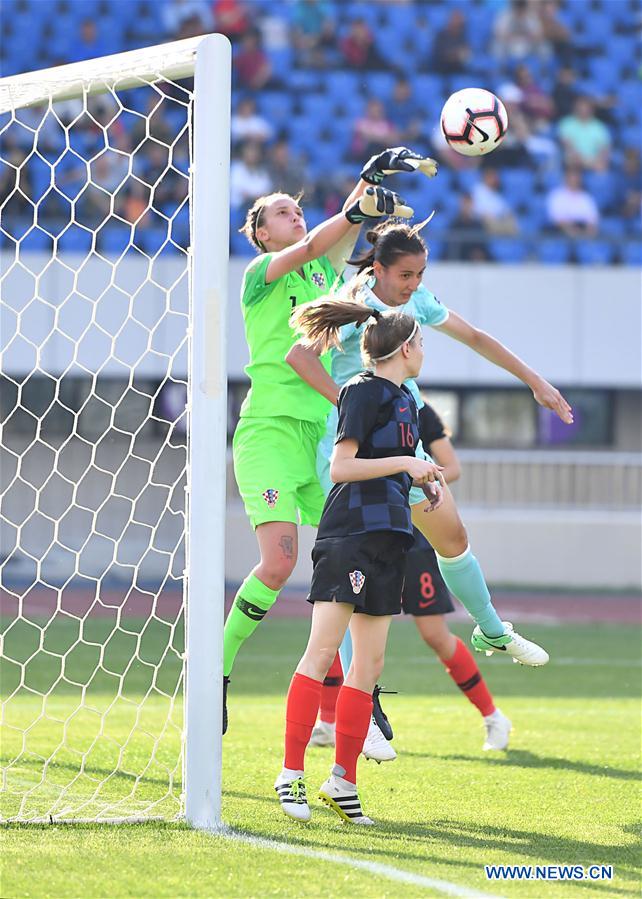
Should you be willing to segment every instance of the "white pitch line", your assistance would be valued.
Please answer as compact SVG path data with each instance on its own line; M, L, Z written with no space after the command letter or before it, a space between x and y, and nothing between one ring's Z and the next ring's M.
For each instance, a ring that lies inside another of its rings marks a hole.
M429 877L378 862L363 860L349 856L299 846L237 832L224 825L220 830L212 831L217 835L265 849L324 861L366 871L395 881L438 891L446 895L468 899L502 899L502 897L461 886L450 882Z

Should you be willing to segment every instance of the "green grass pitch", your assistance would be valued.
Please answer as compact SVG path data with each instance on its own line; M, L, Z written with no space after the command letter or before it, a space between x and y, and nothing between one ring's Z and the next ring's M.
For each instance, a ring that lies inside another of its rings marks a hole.
M621 897L639 894L638 803L640 650L638 633L631 626L594 624L527 627L522 629L549 649L552 662L544 669L531 671L498 658L478 659L499 706L515 724L508 753L481 753L483 737L479 713L462 697L407 621L394 622L383 682L400 693L385 700L396 734L397 762L381 765L359 762L363 804L379 825L365 830L350 829L315 801L310 825L298 825L282 815L271 786L281 764L284 694L308 632L306 620L275 619L265 621L239 657L230 689L230 729L224 741L224 818L229 826L250 835L375 862L495 896L554 897ZM2 828L2 896L13 897L371 897L441 896L445 893L319 859L290 855L192 831L180 822L135 825L7 825ZM163 625L126 624L139 637L139 661L127 668L136 636L119 635L102 652L104 665L88 689L88 711L75 717L43 787L33 792L32 810L46 804L57 784L69 783L82 752L87 752L85 770L71 792L83 815L106 808L152 800L158 814L175 815L180 788L179 739L182 711L178 700L166 721L181 664ZM68 687L53 694L46 715L28 734L28 756L7 774L6 786L38 783L44 757L60 742L63 713L80 688ZM614 866L613 882L486 881L483 864L605 864ZM27 667L27 688L43 689L57 672L55 652L74 644L76 624L69 620L48 629L45 644L54 655L36 655ZM3 765L16 752L18 729L40 707L38 697L25 690L9 703L2 734ZM35 630L21 626L5 647L14 658L28 659L37 647ZM332 755L326 749L308 751L309 792L324 780ZM101 648L78 647L69 658L68 674L72 681L100 658ZM3 671L3 694L13 688L19 668L8 662ZM96 796L96 784L106 778L120 751L122 773L108 779ZM106 626L98 620L87 631L99 645ZM17 804L9 788L3 801L3 815L11 814ZM161 667L160 692L149 691L154 666ZM125 673L123 696L114 702L116 675ZM467 636L467 626L452 628Z

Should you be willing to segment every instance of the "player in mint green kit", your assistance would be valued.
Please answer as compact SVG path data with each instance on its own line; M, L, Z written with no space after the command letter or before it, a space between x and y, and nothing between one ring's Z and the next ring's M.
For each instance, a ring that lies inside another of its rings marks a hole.
M340 212L308 233L298 200L282 192L259 198L249 210L243 232L261 254L247 266L243 279L241 301L250 360L246 370L252 384L242 407L233 442L235 476L249 519L256 532L261 560L240 586L224 628L223 734L227 728L227 690L231 671L240 646L255 630L291 574L297 559L297 524L318 525L325 498L316 473L316 452L331 404L297 376L284 359L297 339L288 321L294 308L331 292L354 245L360 224L367 218L388 215L407 217L413 213L396 194L379 186L386 173L421 171L429 176L436 172L436 164L404 148L394 148L371 158L362 171L360 180ZM328 379L329 357L319 361Z
M426 267L427 249L419 234L421 225L413 228L404 224L387 223L369 232L367 236L373 246L373 250L357 262L359 273L342 291L379 311L400 307L422 324L428 325L466 344L489 360L509 371L530 387L537 402L555 411L564 422L571 423L571 409L558 391L490 335L476 329L455 313L445 308L421 282ZM449 589L463 604L476 623L472 639L474 647L481 651L503 653L526 665L541 665L548 661L547 652L515 633L510 625L500 620L492 604L482 571L468 544L467 534L449 490L444 489L444 501L438 510L427 510L424 496L413 488L411 499L414 523L436 551L440 571ZM360 349L361 329L349 324L337 333L337 348L332 350L331 379L336 397L338 388L363 368ZM288 355L288 361L304 380L332 401L333 391L329 384L326 371L321 372L315 349L298 342ZM329 414L326 434L319 446L318 469L321 482L327 491L330 487L329 466L336 430L336 409ZM341 651L344 672L349 664L351 653L349 637ZM423 405L416 384L409 381L409 387L420 409Z

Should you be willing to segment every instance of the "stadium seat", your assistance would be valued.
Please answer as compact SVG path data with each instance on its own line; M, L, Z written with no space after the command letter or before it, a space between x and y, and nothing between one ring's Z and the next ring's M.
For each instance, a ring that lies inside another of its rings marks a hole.
M568 262L571 257L571 244L567 238L561 236L559 237L549 237L543 238L536 242L535 247L539 261L548 264L563 264Z
M99 230L97 243L99 250L107 253L120 255L125 250L129 244L131 239L131 230L129 227L116 225L108 225Z
M66 231L59 236L58 241L58 252L88 252L92 244L92 235L89 231L72 224Z
M20 253L37 251L50 250L53 244L52 238L45 232L38 228L32 228L28 233L23 236L20 242Z
M605 241L601 241L597 240L578 240L575 248L578 261L583 264L598 265L604 265L612 262L615 255L615 247L612 243Z
M523 262L527 256L527 246L524 240L519 238L507 237L497 238L488 241L488 245L491 256L494 260L503 263L516 263Z
M523 197L534 194L535 189L535 174L532 170L525 168L519 168L513 169L507 168L500 171L502 192L508 201L513 205Z
M624 263L628 265L642 266L642 240L628 242L623 246L622 256Z

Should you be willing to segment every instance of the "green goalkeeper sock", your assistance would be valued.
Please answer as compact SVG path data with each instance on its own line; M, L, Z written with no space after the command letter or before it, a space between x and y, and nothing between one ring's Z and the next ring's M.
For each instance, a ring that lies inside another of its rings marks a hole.
M253 574L249 574L242 584L237 593L232 607L226 621L224 631L224 675L229 677L237 654L242 644L254 631L267 612L275 602L279 592L268 587Z

